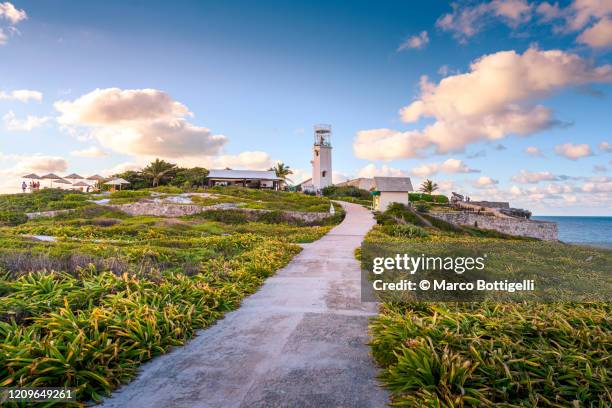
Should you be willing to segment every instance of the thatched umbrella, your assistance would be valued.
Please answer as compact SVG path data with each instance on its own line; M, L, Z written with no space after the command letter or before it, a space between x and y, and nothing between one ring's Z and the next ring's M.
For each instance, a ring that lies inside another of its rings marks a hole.
M49 173L49 174L44 175L40 178L43 179L50 179L51 181L51 187L53 187L53 181L55 180L59 180L63 179L59 176L53 173Z
M95 184L98 189L100 189L100 185L101 181L105 180L105 178L97 174L91 176L86 178L88 180L92 180L96 182Z
M75 183L72 185L75 187L92 187L89 184L83 181L80 181ZM81 188L81 192L82 191L84 190Z
M75 173L72 173L72 174L65 176L64 179L83 179L83 177Z
M55 180L56 183L63 184L67 184L71 185L72 183L69 181L62 178Z
M23 176L23 178L28 179L34 180L35 179L41 179L41 177L40 177L36 174L34 173L33 173Z

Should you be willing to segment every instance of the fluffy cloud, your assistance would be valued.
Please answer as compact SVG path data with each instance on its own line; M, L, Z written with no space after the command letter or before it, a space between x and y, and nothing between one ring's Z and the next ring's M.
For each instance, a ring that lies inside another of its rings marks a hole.
M473 186L480 189L483 188L489 188L499 183L499 181L495 180L488 176L482 176L473 181Z
M387 177L398 177L405 176L405 172L399 169L390 167L386 165L382 165L379 169L375 164L371 163L361 168L358 172L358 177L371 178L376 176Z
M265 170L273 166L274 164L268 153L261 151L246 151L248 152L243 152L236 155L223 155L209 159L208 168L223 168L242 169Z
M468 167L463 161L456 159L451 158L442 163L436 163L424 164L420 166L416 167L411 170L411 174L420 177L425 177L433 175L439 173L439 172L451 174L458 173L475 173L480 171Z
M353 147L358 158L388 160L417 157L430 148L439 154L463 150L466 145L484 140L499 140L511 134L529 135L558 123L548 108L533 103L535 99L544 97L554 91L568 86L599 82L612 82L612 65L596 67L577 55L557 50L542 51L535 48L530 48L522 54L512 51L501 51L481 58L472 63L468 73L445 77L436 84L423 77L421 81L421 91L418 98L400 111L401 119L408 123L417 122L420 118L432 117L436 120L422 129L403 132L386 129L359 131Z
M68 161L61 157L44 155L4 155L0 153L0 163L3 167L0 171L0 193L12 193L21 192L21 188L22 176L28 173L34 172L40 175L52 172L63 172L67 170L69 166Z
M420 49L426 46L429 42L429 37L427 31L423 31L417 35L412 36L408 38L399 46L397 51L401 51L409 49Z
M0 18L6 19L13 25L18 23L27 18L26 11L17 9L12 3L8 2L3 2L5 3L0 3Z
M402 132L389 129L384 128L380 129L364 130L357 132L356 138L353 145L354 154L360 158L372 160L392 160L402 158L417 157L421 156L419 150L426 148L430 144L427 140L420 132L412 131Z
M524 184L533 184L538 183L542 181L554 181L559 180L559 177L547 171L539 172L530 172L526 170L521 170L518 174L512 177L513 181Z
M102 146L124 154L136 156L157 156L171 159L214 155L218 153L227 140L224 135L213 135L209 129L192 124L184 118L192 115L186 106L172 99L167 93L152 89L123 90L118 88L108 88L106 89L97 89L73 101L58 101L54 105L59 112L58 122L65 126L85 127L91 129L91 134Z
M14 26L28 17L25 11L17 9L12 3L8 2L2 2L0 5L0 23L5 22L9 23L6 32L0 25L0 45L6 44L8 40L8 36L7 32L13 34L19 32Z
M25 103L31 100L38 101L38 102L42 101L43 95L41 92L32 90L23 89L19 90L15 90L8 92L0 90L0 100L17 100Z
M555 146L555 151L558 155L563 156L571 160L576 160L583 157L591 156L592 152L590 146L587 144L575 144L568 143L564 144Z
M612 46L612 19L604 18L583 32L577 39L578 42L588 45L593 48L606 48Z
M605 152L612 153L612 145L610 145L607 141L603 141L598 146L601 151Z
M494 0L494 1L482 3L474 6L468 6L464 7L458 3L453 3L453 12L444 15L437 20L436 25L443 30L451 32L457 40L463 43L480 31L495 17L499 18L509 26L514 27L521 23L529 21L531 18L532 6L525 0Z
M539 148L534 146L530 146L525 149L525 153L532 156L542 157L543 155L543 154Z
M6 115L3 116L3 121L6 129L10 131L30 131L43 125L52 119L49 117L38 117L29 115L24 119L20 119L16 117L13 111L9 111Z
M108 156L110 154L95 146L91 146L91 147L85 149L72 151L70 154L77 157L90 158L96 158Z

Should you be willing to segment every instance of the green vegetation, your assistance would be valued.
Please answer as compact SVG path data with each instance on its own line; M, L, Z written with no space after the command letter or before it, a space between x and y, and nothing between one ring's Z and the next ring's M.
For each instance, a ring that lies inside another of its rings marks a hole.
M241 299L257 290L265 279L287 263L301 248L295 243L315 241L330 229L332 225L306 226L287 220L281 211L253 212L255 218L243 218L244 213L229 210L178 218L135 216L84 201L85 194L75 210L50 218L33 219L19 225L0 227L0 386L63 386L76 388L79 401L97 400L121 384L130 380L141 363L184 343L199 329L210 325L229 311L239 307ZM329 210L329 200L296 194L239 189L218 189L229 194L222 199L273 206L275 201L284 209ZM77 201L58 192L45 190L33 200L12 196L1 196L5 211L20 211L49 208L49 202ZM146 198L151 191L122 191L111 194L113 201ZM57 242L42 242L31 236L46 235L57 238ZM328 222L339 222L342 213Z
M421 201L429 203L446 204L449 202L448 197L444 195L435 195L424 193L420 193L409 193L409 198L410 202L417 202Z
M526 407L567 407L571 406L606 407L612 404L609 373L612 342L612 304L608 302L501 302L494 299L481 302L448 303L411 301L405 302L389 301L382 303L380 315L371 323L372 351L377 363L383 368L379 378L392 393L392 404L396 406L419 407L479 407L483 406ZM410 224L411 217L405 208L394 206L377 217L379 224L366 236L365 245L391 246L394 253L423 254L430 256L487 255L486 273L502 275L512 281L521 276L537 277L539 284L569 293L581 289L610 291L609 267L612 263L612 251L508 236L490 231L467 228L452 228L446 223L434 223L434 227L421 227ZM363 247L358 256L366 258L371 255Z
M412 407L479 407L483 406L568 407L604 407L612 405L609 372L611 320L612 307L609 303L583 304L535 304L472 303L454 304L432 303L389 304L385 303L380 315L371 325L373 340L371 344L374 357L384 368L380 378L393 394L393 405Z
M233 197L235 201L242 202L245 208L290 211L315 212L329 212L331 202L328 198L311 196L299 193L268 190L251 189L239 187L224 187L216 186L208 189L207 192ZM341 206L335 205L337 211L342 212Z
M372 200L371 197L370 192L358 188L353 186L342 186L340 187L331 185L322 189L322 195L331 198L329 199L340 200L363 205L369 208L372 204Z

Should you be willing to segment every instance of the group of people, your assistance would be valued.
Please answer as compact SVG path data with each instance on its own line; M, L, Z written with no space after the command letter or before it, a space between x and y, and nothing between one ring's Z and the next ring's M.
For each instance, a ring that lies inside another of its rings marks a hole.
M40 189L40 182L36 181L30 181L29 184L29 190L30 192L37 191ZM22 183L22 190L24 194L28 188L28 184L24 181Z

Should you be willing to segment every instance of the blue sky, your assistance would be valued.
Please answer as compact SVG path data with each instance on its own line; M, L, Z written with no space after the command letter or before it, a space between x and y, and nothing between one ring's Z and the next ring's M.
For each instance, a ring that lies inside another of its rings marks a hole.
M95 173L138 167L157 155L182 164L240 168L265 168L278 159L295 168L297 181L309 174L313 124L332 123L335 179L376 175L410 175L416 183L426 177L438 181L444 191L461 191L475 198L504 199L542 214L612 214L611 147L611 94L612 88L610 7L577 0L545 8L525 0L482 2L413 2L331 1L138 2L14 1L0 9L0 106L0 169L3 193L17 190L23 170ZM448 100L461 101L475 91L486 107L466 115L448 111ZM425 112L409 122L398 111L418 100L425 101ZM426 127L436 123L462 123L466 124L437 138ZM100 111L121 98L120 112L138 112L135 117L100 115ZM146 110L153 103L166 106L185 107L153 117ZM476 71L480 76L470 83L471 63L481 58L490 63ZM515 51L500 74L494 67L504 51ZM520 126L503 116L519 106ZM479 135L475 122L501 131ZM534 78L523 81L520 72L527 67ZM427 75L430 92L419 86L422 76ZM15 90L35 91L39 94L13 96ZM542 78L534 74L548 68L554 70ZM499 105L487 111L487 97ZM527 147L537 148L541 154L525 154ZM496 75L490 85L478 80ZM544 119L533 118L539 105ZM449 90L441 81L458 83ZM141 97L138 90L156 90ZM559 79L549 85L547 76ZM452 150L441 147L452 141ZM545 54L558 49L559 55Z

